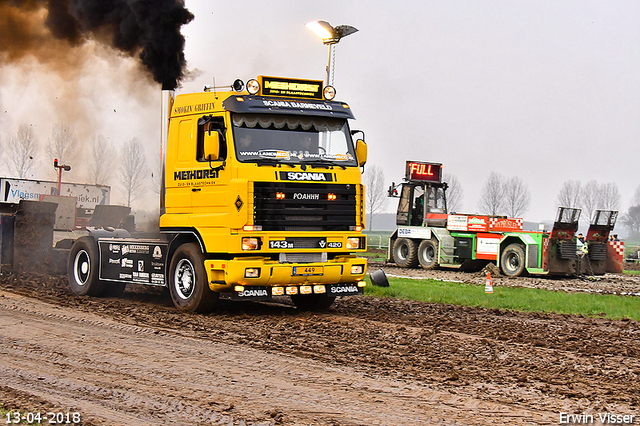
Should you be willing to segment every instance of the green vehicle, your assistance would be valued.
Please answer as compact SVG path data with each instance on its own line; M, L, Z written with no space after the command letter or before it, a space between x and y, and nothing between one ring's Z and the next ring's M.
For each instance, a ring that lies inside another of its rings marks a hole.
M477 271L493 261L505 276L516 277L525 274L573 275L589 273L595 275L617 271L618 252L608 240L609 232L613 229L618 213L614 211L597 211L584 244L576 236L581 210L574 208L560 207L552 231L523 231L523 219L492 215L457 214L448 212L446 198L447 183L442 181L442 164L407 161L404 181L398 185L393 184L389 189L389 196L399 198L396 219L397 228L390 237L388 259L401 267L431 269L438 267Z

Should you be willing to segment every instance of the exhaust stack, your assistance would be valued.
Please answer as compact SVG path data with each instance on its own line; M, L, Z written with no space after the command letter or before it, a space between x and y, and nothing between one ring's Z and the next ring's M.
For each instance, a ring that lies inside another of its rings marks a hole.
M161 145L160 149L161 163L160 203L160 213L162 216L165 212L165 195L166 191L165 182L165 174L166 154L168 141L169 121L172 106L175 96L175 91L171 90L162 90L161 117Z

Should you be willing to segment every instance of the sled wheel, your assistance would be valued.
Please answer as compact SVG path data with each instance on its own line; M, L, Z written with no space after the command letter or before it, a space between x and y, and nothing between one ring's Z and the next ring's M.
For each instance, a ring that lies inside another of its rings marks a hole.
M169 271L168 283L171 296L175 306L180 310L185 312L208 313L212 311L218 299L219 294L211 290L208 284L207 275L204 268L204 257L197 243L189 243L179 246L172 258Z
M419 263L422 268L427 270L432 269L438 265L438 250L437 241L429 240L423 240L420 244L418 248L418 257Z
M103 290L103 285L98 278L98 271L99 255L97 245L94 239L90 237L81 237L73 243L70 253L67 270L69 284L73 293L77 295L99 296Z
M398 238L395 242L393 246L393 256L396 263L399 267L412 268L418 266L418 256L416 243L412 240L403 238Z
M500 266L503 273L509 277L517 277L523 274L525 267L525 254L523 246L521 244L513 243L506 247L506 249L502 252L500 260Z

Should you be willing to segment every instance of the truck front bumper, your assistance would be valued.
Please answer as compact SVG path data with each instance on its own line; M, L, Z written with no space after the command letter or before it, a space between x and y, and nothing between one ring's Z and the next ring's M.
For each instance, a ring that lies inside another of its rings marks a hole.
M314 287L320 285L325 285L332 289L334 284L345 284L355 286L360 289L359 294L364 286L363 280L366 273L366 259L350 255L345 255L320 263L282 263L262 257L241 257L230 260L205 260L205 268L208 274L211 290L218 292L234 292L236 286L257 287L283 287L285 292L295 290L286 290L287 287L306 287L311 286L314 292L322 287Z

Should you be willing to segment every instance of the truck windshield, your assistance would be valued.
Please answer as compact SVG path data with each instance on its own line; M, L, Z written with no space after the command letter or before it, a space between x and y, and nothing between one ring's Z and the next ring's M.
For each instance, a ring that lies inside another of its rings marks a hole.
M346 120L327 117L316 117L285 115L251 114L233 114L233 130L236 155L239 161L246 162L256 162L265 161L292 164L310 164L317 163L321 165L352 166L357 166L353 145Z

